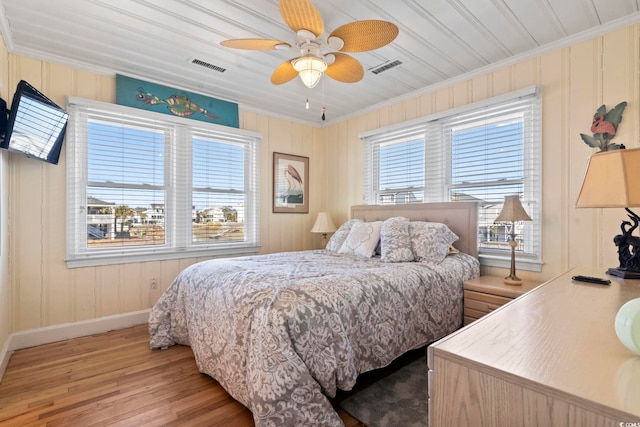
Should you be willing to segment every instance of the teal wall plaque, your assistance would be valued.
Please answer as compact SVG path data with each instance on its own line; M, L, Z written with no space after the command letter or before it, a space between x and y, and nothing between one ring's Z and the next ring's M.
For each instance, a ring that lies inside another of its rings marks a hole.
M156 84L116 74L116 104L123 105L198 120L237 128L239 127L238 104Z

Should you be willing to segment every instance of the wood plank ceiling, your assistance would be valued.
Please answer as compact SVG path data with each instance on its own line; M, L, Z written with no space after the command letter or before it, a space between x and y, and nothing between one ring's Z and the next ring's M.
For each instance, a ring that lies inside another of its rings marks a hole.
M325 77L316 88L308 89L297 79L278 86L270 84L271 72L283 62L297 55L290 51L250 51L225 48L219 42L232 38L270 38L295 43L295 34L281 19L277 0L0 0L0 28L9 52L109 75L118 73L235 102L243 109L319 126L338 121L419 91L427 91L451 80L483 72L518 59L556 48L640 21L639 0L313 0L324 21L325 35L341 25L357 20L376 19L391 21L399 27L399 35L391 44L370 52L352 54L364 67L365 77L357 83L341 83ZM370 71L394 60L402 64L377 74ZM224 72L195 64L194 60L214 65ZM326 108L326 121L322 121L320 112L323 104ZM310 109L305 109L305 99L310 101Z

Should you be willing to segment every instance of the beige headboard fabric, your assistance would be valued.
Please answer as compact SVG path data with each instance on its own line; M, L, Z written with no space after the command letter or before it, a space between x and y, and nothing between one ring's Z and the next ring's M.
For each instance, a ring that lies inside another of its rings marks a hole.
M351 207L351 218L360 219L370 222L382 220L396 216L406 217L413 221L426 221L444 223L455 233L459 236L459 240L453 244L459 250L475 257L478 256L477 242L478 224L478 204L474 202L449 202L447 203L428 203L389 205L356 205Z

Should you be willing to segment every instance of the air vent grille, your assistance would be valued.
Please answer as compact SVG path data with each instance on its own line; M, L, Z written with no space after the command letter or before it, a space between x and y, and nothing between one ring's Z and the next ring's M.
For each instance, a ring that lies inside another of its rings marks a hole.
M191 63L205 67L215 71L221 72L222 73L226 71L226 68L220 67L198 59L192 59Z
M371 68L370 71L375 74L378 74L388 70L402 64L402 61L398 59L391 61L382 64L376 67Z

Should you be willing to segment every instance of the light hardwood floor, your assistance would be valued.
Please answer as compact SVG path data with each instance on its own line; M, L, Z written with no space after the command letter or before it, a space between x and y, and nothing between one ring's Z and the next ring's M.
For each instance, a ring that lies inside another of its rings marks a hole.
M183 346L174 346L164 351L150 350L147 325L136 327L16 351L11 357L0 387L0 426L179 426L214 426L237 427L255 426L250 411L231 397L214 379L198 372L191 348ZM362 423L338 409L346 427L364 427Z

